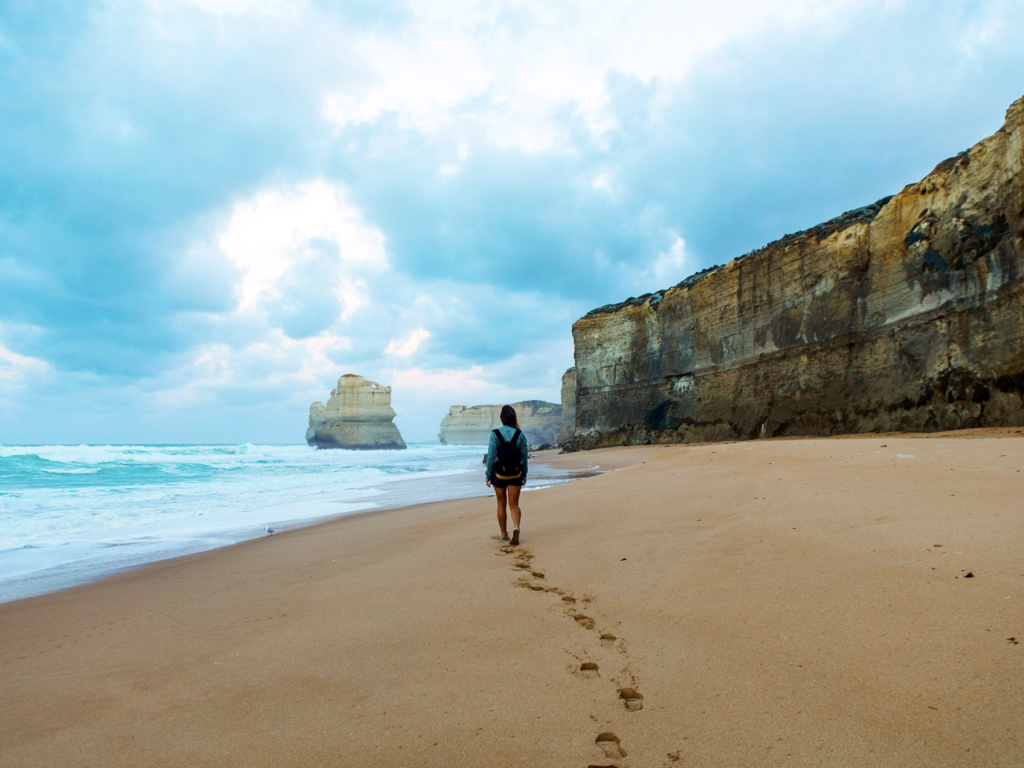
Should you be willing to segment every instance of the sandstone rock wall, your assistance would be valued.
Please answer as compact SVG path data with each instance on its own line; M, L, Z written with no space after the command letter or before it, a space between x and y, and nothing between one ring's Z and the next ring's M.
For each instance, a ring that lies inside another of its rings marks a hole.
M560 446L571 441L575 434L576 400L576 376L575 367L569 369L563 374L561 386L562 424L557 435L557 442Z
M585 448L628 443L724 440L783 435L828 435L877 431L925 431L1024 423L1024 101L1011 105L1002 129L973 148L939 164L929 176L895 195L695 276L670 289L593 311L573 325L577 386L574 446Z
M482 405L470 407L457 405L452 407L440 424L439 440L443 444L488 445L491 430L501 426L500 415L501 405ZM555 443L562 420L562 405L536 400L512 403L516 413L519 424L531 445L541 445L545 443Z
M322 448L373 449L403 449L407 447L393 421L396 414L391 407L391 387L384 387L355 374L347 374L340 378L326 405L319 402L311 403L308 428L306 434L307 443Z

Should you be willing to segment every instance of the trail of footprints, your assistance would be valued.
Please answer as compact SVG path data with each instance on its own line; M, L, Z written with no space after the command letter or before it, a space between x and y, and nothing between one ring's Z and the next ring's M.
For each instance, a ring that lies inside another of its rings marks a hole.
M550 593L560 596L566 616L574 620L578 626L587 631L595 630L595 619L581 612L580 606L585 606L592 601L591 597L585 596L579 599L557 587L548 584L544 573L531 565L534 556L527 548L504 546L495 554L515 556L511 568L521 573L514 586L537 592ZM643 696L636 688L636 681L626 665L620 675L630 680L633 686L617 688L618 698L627 712L637 712L643 709ZM607 731L596 735L595 744L609 761L616 761L627 757L628 753L623 747L620 738L613 732ZM587 660L572 670L573 674L585 679L592 679L601 677L598 662ZM628 659L624 642L619 642L615 635L603 632L599 636L600 647L616 648L620 654ZM604 764L591 764L587 768L618 768L615 762Z

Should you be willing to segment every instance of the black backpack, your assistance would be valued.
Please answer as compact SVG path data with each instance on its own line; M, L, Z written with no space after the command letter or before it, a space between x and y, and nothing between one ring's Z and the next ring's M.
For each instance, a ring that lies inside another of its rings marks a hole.
M518 446L518 442L521 432L518 428L509 442L504 439L499 429L492 430L498 439L494 468L494 474L499 478L511 479L520 476L522 472L521 455Z

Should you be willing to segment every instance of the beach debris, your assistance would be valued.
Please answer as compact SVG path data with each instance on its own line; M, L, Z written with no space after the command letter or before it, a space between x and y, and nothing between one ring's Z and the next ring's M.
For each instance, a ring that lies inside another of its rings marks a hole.
M678 751L672 752L667 754L668 759L672 762L678 762L681 758L680 754L681 750L676 750Z
M973 571L969 572L965 575L965 578L974 578L974 576Z
M1019 640L1015 637L1011 637L1007 638L1007 641L1012 644L1017 645L1019 644Z
M620 699L622 699L627 711L640 711L643 707L643 696L639 692L632 688L622 688L619 693Z
M597 738L595 742L602 750L607 758L619 758L626 757L628 753L621 747L621 739L615 734L611 732L603 732L597 736Z
M273 528L268 526L263 529L267 532L268 536L272 536L277 531Z

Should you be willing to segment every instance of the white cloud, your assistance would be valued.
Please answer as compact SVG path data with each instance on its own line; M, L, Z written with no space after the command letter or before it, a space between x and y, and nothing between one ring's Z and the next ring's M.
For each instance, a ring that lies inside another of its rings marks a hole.
M48 363L41 359L16 353L0 343L0 383L6 387L13 387L25 384L28 378L32 376L51 372L52 368Z
M613 177L611 173L607 172L602 172L595 175L592 180L591 185L594 189L598 189L610 193L613 191Z
M187 0L187 3L209 14L220 16L264 15L278 18L295 16L309 4L303 0Z
M801 0L724 0L715 3L613 2L550 2L546 0L523 0L512 5L500 0L463 0L444 4L422 0L409 4L413 17L398 30L376 30L352 36L352 48L374 76L361 86L330 88L323 101L324 115L340 127L376 120L387 113L396 116L401 124L427 133L473 125L491 143L534 151L572 146L566 111L577 114L597 139L616 122L609 110L608 74L617 73L668 86L683 81L696 63L718 48L776 30L831 24L849 12L892 6L895 0ZM442 173L451 173L454 164L443 164Z
M494 385L484 378L484 370L482 366L475 365L464 369L425 370L419 367L392 370L390 379L394 388L404 388L431 392L448 393L456 397L468 392L483 390Z
M421 327L411 331L404 336L398 339L392 339L385 349L385 354L404 356L414 353L421 345L425 341L430 338L431 333Z
M674 237L672 244L668 249L659 253L650 271L653 278L658 284L664 287L674 284L685 278L694 270L687 257L685 241L678 233L673 233Z
M287 189L266 190L234 206L227 227L216 239L217 245L242 274L236 289L239 311L252 310L264 300L279 298L279 282L290 268L315 256L317 251L310 244L318 240L330 248L340 262L333 288L347 314L365 302L365 276L387 270L388 263L383 234L363 220L362 213L348 202L346 192L338 185L318 180Z
M182 405L204 399L217 390L257 390L263 388L284 386L288 391L319 391L322 381L337 376L338 365L331 355L351 349L351 340L331 332L304 339L291 339L278 329L269 329L257 339L238 347L222 342L209 343L192 350L180 366L163 374L151 384L155 387L154 401L163 406Z

